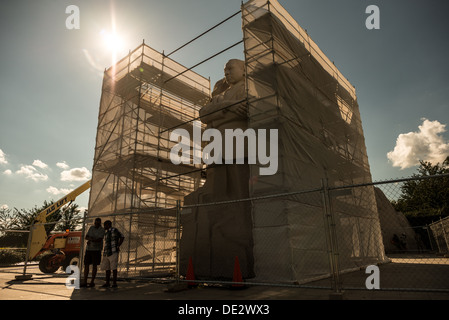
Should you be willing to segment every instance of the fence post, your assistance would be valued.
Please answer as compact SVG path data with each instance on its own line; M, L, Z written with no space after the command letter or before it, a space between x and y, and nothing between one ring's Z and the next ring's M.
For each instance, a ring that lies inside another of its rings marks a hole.
M180 210L181 212L180 200L177 200L176 203L176 273L175 275L176 279L176 283L178 284L180 280Z
M430 229L430 225L429 224L425 224L427 225L423 228L426 229L427 234L430 245L430 250L433 252L434 251L432 238L429 230Z
M133 211L132 209L129 218L129 225L128 238L127 257L126 268L126 272L127 276L129 274L130 264L131 245L131 240L133 236L132 233L132 225L133 215Z
M449 252L449 244L448 240L447 235L443 221L440 216L440 222L442 230L442 232L446 245L446 251Z
M85 240L84 242L85 236L85 228L87 216L87 213L85 209L83 216L82 223L82 230L80 242L79 262L80 277L80 279L83 274L82 269L83 271L84 255L84 248ZM87 282L87 279L83 279L83 281Z
M32 279L32 275L26 275L26 271L29 258L31 244L34 226L35 220L34 222L34 218L33 221L30 227L29 235L28 239L27 246L25 261L23 272L23 274L15 277L16 280L27 280Z
M328 247L328 253L330 269L331 276L332 288L337 297L341 297L342 292L341 289L338 250L336 231L336 226L333 212L332 208L331 199L329 192L328 179L322 179L322 186L324 222L325 225L326 239Z

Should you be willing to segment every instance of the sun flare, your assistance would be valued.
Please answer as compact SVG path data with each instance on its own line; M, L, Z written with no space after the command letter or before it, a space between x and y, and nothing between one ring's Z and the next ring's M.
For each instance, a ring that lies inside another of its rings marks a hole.
M115 34L106 34L104 37L104 41L107 48L112 51L119 51L123 49L123 43L124 43L122 39L119 35Z
M115 63L119 55L123 54L126 49L125 46L125 42L123 38L118 34L114 32L108 32L104 30L103 29L100 33L103 43L105 50L106 51L111 54L111 58L113 63Z

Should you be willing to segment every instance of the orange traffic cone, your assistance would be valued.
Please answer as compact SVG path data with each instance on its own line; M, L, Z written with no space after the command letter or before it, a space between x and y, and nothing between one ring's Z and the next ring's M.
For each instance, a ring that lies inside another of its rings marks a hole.
M195 279L194 271L193 266L192 259L190 256L189 261L188 268L186 276L186 280L194 281ZM194 282L188 282L188 286L191 287L196 286L196 283Z
M232 287L235 288L240 288L244 287L244 285L239 283L243 283L243 280L241 272L240 267L238 256L235 257L234 271L233 276L233 280L234 284L232 284Z

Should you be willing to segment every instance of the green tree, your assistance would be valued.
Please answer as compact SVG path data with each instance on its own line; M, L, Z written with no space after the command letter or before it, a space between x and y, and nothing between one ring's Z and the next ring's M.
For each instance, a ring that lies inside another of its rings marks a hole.
M10 229L10 225L12 220L11 210L12 212L12 210L6 207L0 207L0 231L2 230L6 230Z
M60 214L60 223L57 224L55 230L58 231L64 231L68 229L71 230L76 230L80 225L81 220L82 216L81 216L79 207L77 204L73 203L71 205L66 208L64 208Z
M41 211L50 206L54 203L53 201L47 202L49 201L44 201L43 205L39 207L37 206L31 209L20 209L14 208L13 213L14 220L12 223L12 229L20 229L25 230L29 229L31 225ZM61 210L59 209L47 218L47 223L50 223L46 225L45 224L45 228L48 233L54 230L55 226L54 222L58 222L61 218Z
M438 163L435 165L426 161L420 161L420 165L418 169L418 173L413 175L414 178L423 178L425 179L418 179L405 182L401 188L402 194L397 201L393 201L393 205L397 210L402 212L407 216L438 216L440 217L449 215L449 176L443 177L425 178L427 177L445 174L449 174L449 155L442 164Z

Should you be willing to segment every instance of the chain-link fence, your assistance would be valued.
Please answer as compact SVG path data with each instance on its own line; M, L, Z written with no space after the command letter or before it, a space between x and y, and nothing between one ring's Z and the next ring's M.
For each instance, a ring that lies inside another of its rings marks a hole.
M143 212L99 217L104 221L109 220L126 238L120 249L118 270L120 278L158 278L191 283L209 283L230 286L242 281L248 285L265 285L331 289L336 291L349 290L364 290L375 288L386 290L425 291L449 291L449 259L448 248L449 218L440 200L447 201L445 197L448 175L443 175L386 181L360 185L330 186L324 179L316 189L212 203L191 204L165 209L154 209ZM79 238L83 239L96 217L84 217L78 228ZM87 241L80 241L78 251L80 268ZM55 248L51 246L47 253L54 252ZM13 250L9 248L2 248L2 252ZM19 251L23 253L26 248L21 247Z
M1 230L0 235L1 242L0 247L0 267L5 266L9 266L13 264L21 263L25 261L25 259L27 248L27 241L29 230L20 230L4 229L6 230Z
M446 218L441 218L437 221L431 223L427 229L427 231L431 230L431 234L433 235L432 241L429 241L431 248L441 254L448 255L449 251L449 234L448 236L449 228L449 217L444 217Z
M369 289L368 280L372 266L377 266L380 289L418 291L422 290L449 291L449 259L447 255L447 241L448 219L439 214L436 199L419 207L411 205L414 200L408 192L409 185L432 184L432 188L428 189L429 197L434 193L441 193L448 177L444 175L393 180L360 185L330 186L325 180L315 189L243 199L209 203L193 204L132 214L123 214L101 218L108 219L126 236L120 250L119 273L121 277L165 277L191 283L204 283L232 285L241 278L248 285L296 286L300 288L318 288L338 290ZM85 224L85 231L96 217L89 217Z
M120 214L111 216L89 217L85 219L83 230L83 240L96 218L100 218L103 223L108 220L112 222L112 227L116 228L124 237L124 241L119 249L118 270L120 277L128 278L163 277L173 277L177 272L177 244L179 240L178 209L176 208L150 210L133 214ZM81 243L81 252L85 252L87 240Z
M378 182L371 184L340 187L331 188L330 194L346 191L349 197L366 189L373 189L381 235L374 229L365 229L358 224L354 224L351 229L342 230L338 238L338 243L352 243L351 257L356 257L358 250L370 250L362 247L354 229L359 229L360 234L367 234L373 239L371 249L385 252L385 258L381 261L374 263L377 267L377 288L387 290L424 291L449 291L449 259L445 237L447 225L446 210L447 197L448 175L428 176ZM366 282L371 281L368 261L360 264L360 268L352 270L343 268L339 269L339 282L338 286L342 289L366 289L372 286ZM353 209L347 208L341 210L342 204L337 197L332 199L334 213L341 218ZM340 260L344 260L344 249L337 253ZM368 199L366 194L363 199Z
M22 268L24 276L31 271L26 268L32 265L37 265L40 272L52 274L60 270L58 273L64 273L68 265L79 265L81 231L84 218L80 217L76 217L71 219L62 219L55 221L44 223L35 222L28 226L23 226L22 229L0 229L0 267L8 267L15 266L13 273Z

